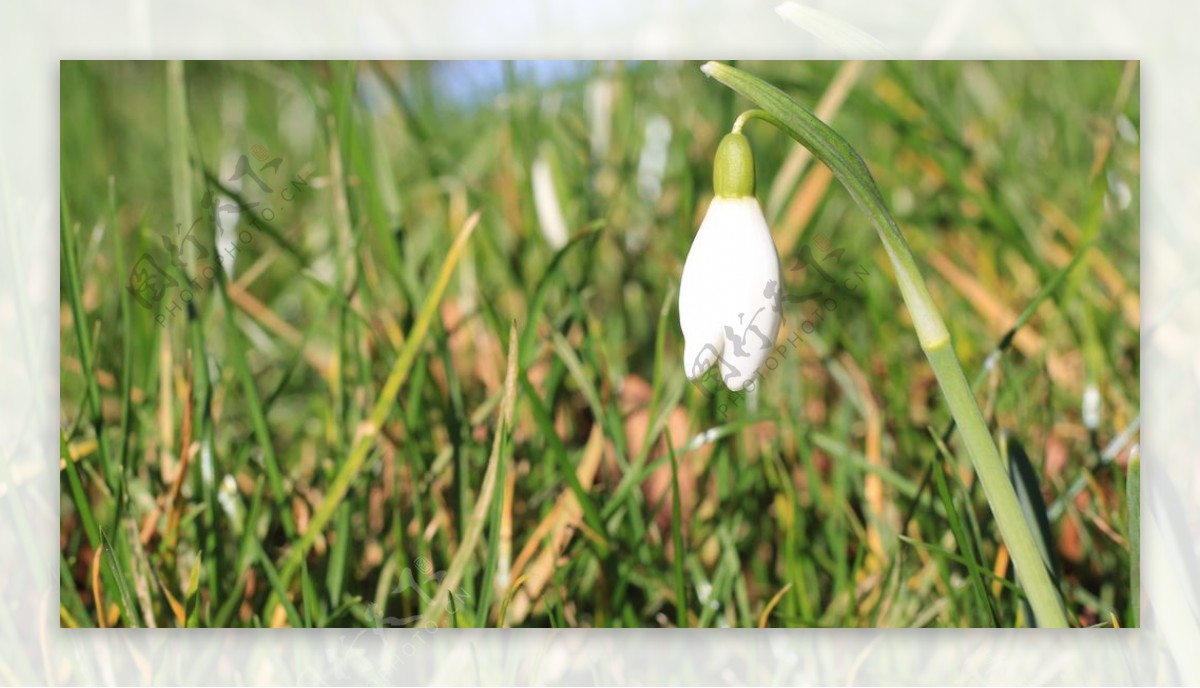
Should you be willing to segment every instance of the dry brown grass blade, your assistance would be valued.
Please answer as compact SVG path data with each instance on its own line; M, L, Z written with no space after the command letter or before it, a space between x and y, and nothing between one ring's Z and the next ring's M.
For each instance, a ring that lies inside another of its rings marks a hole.
M521 623L543 591L553 572L556 561L569 543L574 533L582 525L582 509L572 491L564 487L554 507L527 540L513 567L512 576L526 581L524 587L515 594L507 613L507 618L500 622ZM590 489L593 484L604 454L604 435L599 425L594 425L575 475L585 490ZM531 568L527 574L522 575L527 565ZM530 566L535 553L537 557Z
M191 420L194 407L190 367L183 389L185 407L182 419L182 440L179 453L180 459L167 494L158 496L151 510L143 519L138 539L142 546L147 545L153 537L157 528L159 517L165 512L167 516L167 527L164 533L164 538L169 540L179 519L176 504L186 476L192 454L191 439Z
M778 250L785 256L790 254L803 231L811 219L833 179L832 171L823 165L815 168L809 173L788 208L786 215L780 222L776 233Z
M238 284L228 284L226 291L230 301L260 325L294 347L303 347L303 357L323 378L328 380L331 373L332 356L318 350L313 344L305 344L303 334L281 318L272 310Z
M1112 263L1104 252L1092 250L1085 259L1091 269L1103 284L1111 297L1120 305L1122 313L1126 321L1132 328L1140 327L1140 303L1138 294L1130 290L1120 272ZM1071 218L1056 205L1048 200L1043 200L1038 204L1039 209L1054 228L1058 230L1072 247L1068 250L1051 241L1045 247L1050 262L1060 269L1066 266L1073 257L1072 251L1077 251L1083 240L1081 231Z
M122 523L132 544L134 559L130 568L134 581L134 589L143 618L146 627L152 629L157 628L150 596L150 583L152 572L149 561L144 548L138 536L138 532L132 520L127 520Z
M103 594L101 582L101 562L104 550L104 546L102 544L97 547L94 553L92 561L91 574L91 583L93 598L93 603L96 613L97 621L100 628L108 628L106 611L103 599Z
M502 600L498 615L498 628L506 628L505 620L507 617L507 610L514 596L521 587L529 575L527 574L517 578L511 583Z
M991 591L993 597L999 599L1003 590L1002 580L1006 577L1009 564L1009 556L1007 547L1002 543L1000 543L998 549L993 569L993 573L996 579L992 582Z
M810 151L797 143L776 176L767 200L767 217L778 220L775 236L778 248L782 255L789 255L811 219L833 180L832 172L824 165L813 166L787 206L783 218L779 216L788 195L796 185L796 181L812 158ZM864 63L860 61L849 61L844 63L818 103L815 113L821 120L828 122L834 118L861 74Z
M866 500L866 524L868 544L879 565L885 564L890 558L889 548L885 543L896 543L895 535L899 529L899 516L893 503L885 497L883 481L878 471L867 471L864 480L864 493ZM858 391L864 409L866 428L865 456L869 464L880 469L887 468L881 449L883 425L882 415L871 389L867 377L850 355L843 354L840 359Z
M72 462L76 463L95 452L98 448L98 443L93 437L73 442L68 445L68 451ZM60 458L60 472L66 468L66 458Z
M965 297L987 322L990 331L998 337L1007 332L1017 318L1016 313L1004 303L998 299L973 276L955 264L950 258L934 249L925 250L925 255L930 263L950 284L957 291ZM1013 344L1025 356L1036 358L1045 354L1047 372L1054 383L1072 389L1079 389L1082 383L1079 377L1077 366L1073 366L1069 358L1047 347L1044 338L1035 331L1032 323L1027 323L1014 335ZM1069 260L1069 256L1063 262L1064 267Z
M160 588L164 594L171 609L176 619L179 628L186 628L186 614L185 609L175 596L170 591L166 584L160 584Z
M758 623L759 628L766 628L769 617L774 608L776 607L783 597L792 587L792 583L788 583L782 588L770 599L760 615Z
M503 498L503 506L501 511L500 536L498 551L498 563L494 583L495 593L498 598L506 593L511 580L513 520L513 506L516 476L516 471L506 471Z
M792 150L776 175L771 187L766 204L768 217L775 218L812 156L808 149L798 144L793 144ZM865 63L860 60L851 60L843 63L819 100L814 112L818 118L828 123L836 116L850 91L856 83L861 74Z
M258 259L247 268L239 273L233 284L243 290L245 290L261 276L280 254L278 249L270 245Z
M991 292L966 271L959 267L949 258L936 250L926 250L925 257L929 262L953 288L965 297L987 322L990 330L998 337L1004 334L1017 319L1017 313L995 297ZM1013 341L1015 347L1028 357L1037 357L1041 353L1045 345L1043 338L1028 325L1019 329Z
M424 616L430 623L439 624L446 611L451 592L459 585L481 535L486 521L489 506L494 496L499 462L503 460L501 449L502 438L511 426L516 395L516 370L519 356L515 323L510 328L507 370L505 380L505 395L497 416L496 427L491 453L475 506L470 518L463 531L463 536L446 575L442 580Z

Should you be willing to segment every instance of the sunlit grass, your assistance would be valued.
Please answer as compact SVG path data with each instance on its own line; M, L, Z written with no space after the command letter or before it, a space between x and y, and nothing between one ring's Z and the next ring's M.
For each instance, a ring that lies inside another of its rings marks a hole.
M696 64L587 64L548 73L527 65L292 63L187 63L178 76L185 110L174 109L164 63L64 63L62 71L62 618L64 625L178 626L478 626L1028 626L1023 596L895 288L887 258L847 194L768 126L751 131L763 199L781 253L788 295L818 293L834 277L833 309L807 298L789 301L776 359L755 397L686 384L675 302L682 261L710 196L715 145L748 103L703 77ZM1042 493L1021 506L1046 514L1046 544L1072 625L1136 624L1125 469L1139 413L1138 66L1119 63L769 63L740 64L813 107L838 83L823 114L862 155L911 243L993 433ZM569 242L555 249L540 232L531 169L539 158L549 167ZM145 255L177 282L149 309L125 287ZM1080 402L1089 384L1102 395L1099 427L1084 426ZM202 205L210 190L223 230L215 230ZM234 178L241 155L262 180ZM176 267L162 236L184 248ZM469 242L454 243L477 213ZM499 422L511 394L512 424Z

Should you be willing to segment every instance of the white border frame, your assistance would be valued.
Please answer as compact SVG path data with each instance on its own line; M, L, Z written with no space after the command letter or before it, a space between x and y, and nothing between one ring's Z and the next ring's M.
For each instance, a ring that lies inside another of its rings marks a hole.
M0 132L0 250L17 255L15 274L0 274L0 557L0 682L97 684L192 683L433 683L778 684L1143 684L1200 682L1200 518L1196 455L1200 438L1200 297L1196 267L1200 260L1200 177L1196 169L1200 92L1188 67L1195 63L1200 10L1170 0L1055 2L1048 0L909 0L898 2L812 0L805 5L857 29L839 33L805 31L775 13L775 0L653 0L389 3L347 0L329 8L307 2L130 2L9 2L0 7L0 72L5 76ZM58 624L57 508L58 342L58 63L59 59L356 57L361 58L729 58L1140 58L1142 62L1142 283L1143 629L1115 631L864 630L638 631L456 631L445 629L393 629L386 631L66 631Z

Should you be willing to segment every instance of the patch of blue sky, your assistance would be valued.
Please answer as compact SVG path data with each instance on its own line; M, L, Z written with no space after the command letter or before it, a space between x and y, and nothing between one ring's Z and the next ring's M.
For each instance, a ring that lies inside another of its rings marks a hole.
M434 64L434 77L445 100L458 105L475 106L489 102L507 88L506 65L500 61L447 61ZM577 61L533 60L529 61L515 61L511 63L512 77L519 84L545 88L586 75L595 69L594 63Z
M471 109L488 105L509 87L505 62L496 60L470 60L466 61L444 61L431 64L431 81L435 88L434 96L438 104ZM530 60L511 62L511 78L521 85L545 89L566 81L580 78L596 71L596 63L584 61ZM372 113L381 114L389 110L392 104L386 87L372 70L361 70L358 77L358 93L364 104ZM401 80L400 87L408 95L415 95Z

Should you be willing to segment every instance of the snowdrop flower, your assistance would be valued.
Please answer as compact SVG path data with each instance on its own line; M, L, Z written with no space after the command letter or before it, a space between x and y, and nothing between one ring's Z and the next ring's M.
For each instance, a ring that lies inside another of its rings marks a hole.
M754 164L748 140L736 131L727 135L719 145L714 164L714 197L696 235L684 265L679 294L680 325L685 339L684 367L688 379L696 380L715 364L720 377L732 392L751 387L759 370L772 351L781 320L780 261L761 207L754 195Z

